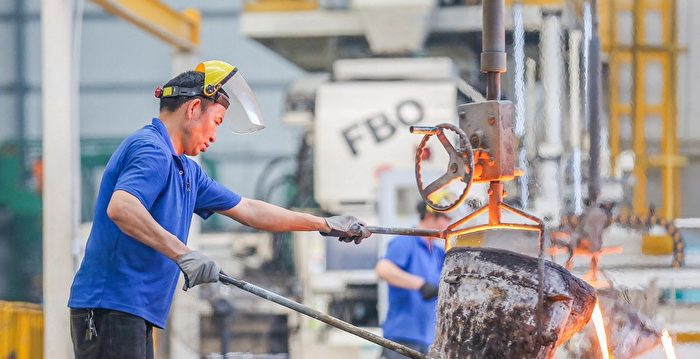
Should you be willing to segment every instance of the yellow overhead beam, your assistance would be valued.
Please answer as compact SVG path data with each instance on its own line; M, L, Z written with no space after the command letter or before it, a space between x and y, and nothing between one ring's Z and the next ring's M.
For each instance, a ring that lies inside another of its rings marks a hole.
M189 9L179 12L158 0L93 0L91 1L109 13L124 19L173 46L181 50L193 50L199 46L200 40L200 27L201 17L197 10Z
M244 11L251 12L267 12L290 11L302 11L317 10L319 7L318 1L314 0L259 0L255 1L249 1L244 3Z

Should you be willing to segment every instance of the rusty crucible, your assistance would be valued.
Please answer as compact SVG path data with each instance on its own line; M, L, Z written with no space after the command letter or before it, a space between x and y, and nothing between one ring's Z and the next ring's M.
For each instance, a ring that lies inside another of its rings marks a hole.
M432 358L465 358L474 359L497 358L552 358L556 348L584 326L589 320L596 301L595 290L589 285L555 263L545 261L544 278L544 303L541 317L538 321L538 259L509 251L498 249L461 247L452 249L447 253L443 269L439 292L435 341L431 347L428 356ZM538 331L538 322L542 324Z

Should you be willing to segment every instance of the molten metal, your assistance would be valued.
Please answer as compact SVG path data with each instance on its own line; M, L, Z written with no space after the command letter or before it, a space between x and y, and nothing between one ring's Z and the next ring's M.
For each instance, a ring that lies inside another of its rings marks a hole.
M628 359L637 358L660 344L661 331L656 329L651 320L639 309L630 303L630 299L626 297L630 293L617 289L607 288L597 290L597 308L600 310L604 332L598 328L601 324L597 323L595 313L592 322L574 339L570 348L575 348L576 355L583 358L599 358L606 354L615 359ZM606 337L606 350L602 352L599 338L604 333Z
M661 339L664 351L666 355L667 359L676 359L674 348L673 346L672 339L669 334L667 330L663 330L662 337Z
M607 339L602 313L598 301L596 301L592 316L592 320L594 324L601 353L603 359L609 359L609 352L607 343Z

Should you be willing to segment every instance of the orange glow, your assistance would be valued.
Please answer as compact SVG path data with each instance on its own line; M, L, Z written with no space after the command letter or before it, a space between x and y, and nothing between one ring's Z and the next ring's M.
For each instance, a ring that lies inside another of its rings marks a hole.
M603 359L610 359L608 350L607 341L604 324L602 313L598 302L596 302L592 315L592 318L594 325Z
M661 339L664 351L666 355L667 359L676 359L675 353L672 342L672 339L669 334L667 330L663 330L662 337Z

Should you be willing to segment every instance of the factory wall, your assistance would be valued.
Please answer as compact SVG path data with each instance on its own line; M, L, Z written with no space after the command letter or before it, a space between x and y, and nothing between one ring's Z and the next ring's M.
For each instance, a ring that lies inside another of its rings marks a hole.
M118 18L104 12L89 1L84 1L80 59L80 133L82 138L122 138L146 124L158 113L158 100L152 95L156 86L164 84L173 74L171 63L172 49L151 35ZM201 43L196 60L221 59L238 66L257 95L269 128L255 134L243 136L231 134L225 125L220 128L216 142L204 156L216 162L220 181L246 196L252 196L257 178L268 161L276 157L293 155L299 142L299 129L287 128L279 122L284 108L284 93L289 82L301 73L299 69L251 40L242 37L238 31L238 18L243 2L234 0L201 1L195 4L202 14ZM19 77L15 70L17 61L16 40L17 22L23 24L24 78L28 87L23 96L25 109L24 131L27 139L41 139L41 73L40 0L23 1L24 15L19 18L15 12L16 5L23 0L0 0L0 42L3 46L0 57L0 144L16 138L18 132L16 82ZM187 1L164 1L179 11L194 4Z
M80 114L81 136L85 138L122 138L149 121L157 112L157 101L152 95L153 89L171 77L171 47L124 21L106 13L86 0L82 27L80 69ZM205 156L217 163L218 180L247 196L253 196L265 165L274 158L293 155L299 143L300 129L286 127L280 123L286 86L303 71L256 43L239 35L238 18L242 5L240 0L199 1L195 4L202 13L202 43L198 59L220 58L239 66L257 94L269 127L260 133L244 136L233 135L222 126L217 142ZM41 106L40 83L41 77L40 0L0 0L0 42L3 46L0 52L0 144L18 136L18 101L24 101L24 131L27 139L41 139ZM679 56L678 109L678 130L682 153L690 158L689 166L684 172L682 188L685 194L696 190L691 180L700 160L700 122L694 118L700 115L700 102L695 99L700 90L700 37L691 35L700 33L700 22L691 20L700 11L700 2L692 0L679 0L678 23L680 43L687 50ZM684 198L682 207L684 216L700 216L700 202ZM24 50L23 74L16 74L18 57L16 37L19 29L21 37L20 44ZM166 0L175 9L182 9L193 4L185 0ZM18 95L16 81L22 77L26 82L26 89ZM23 8L23 16L17 16L16 8L20 4ZM656 182L656 175L650 177L652 187ZM657 197L651 190L650 198Z

